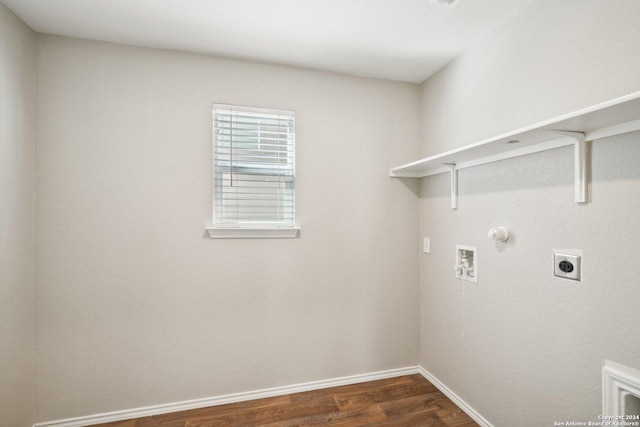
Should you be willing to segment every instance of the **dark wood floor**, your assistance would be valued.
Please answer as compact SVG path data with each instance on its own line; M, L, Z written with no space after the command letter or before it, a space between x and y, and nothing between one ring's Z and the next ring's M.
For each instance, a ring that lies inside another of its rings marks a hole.
M466 427L479 426L430 383L419 374L352 385L299 393L238 403L104 424L99 425L103 427L209 427L250 426L273 427L315 426L374 426L379 427L398 426L453 427Z

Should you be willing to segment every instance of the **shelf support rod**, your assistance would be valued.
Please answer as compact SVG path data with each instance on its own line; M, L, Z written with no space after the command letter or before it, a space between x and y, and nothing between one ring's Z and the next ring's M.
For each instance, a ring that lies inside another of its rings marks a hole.
M450 174L451 196L451 209L457 209L458 193L457 177L458 173L458 169L456 168L456 164L447 163L443 164L450 169Z
M574 172L575 202L578 203L587 203L588 199L587 192L588 192L587 169L587 156L586 137L584 132L559 130L553 130L554 133L570 138L574 140Z
M575 191L575 199L576 203L588 203L588 191L587 168L587 144L583 133L582 137L577 139L574 144L574 157Z

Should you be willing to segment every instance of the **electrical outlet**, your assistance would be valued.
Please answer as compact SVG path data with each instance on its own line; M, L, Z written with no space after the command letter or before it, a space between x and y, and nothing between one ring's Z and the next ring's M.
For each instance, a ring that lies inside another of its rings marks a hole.
M558 251L554 253L554 276L579 281L581 280L581 256L576 253L570 254ZM571 251L575 253L579 251Z

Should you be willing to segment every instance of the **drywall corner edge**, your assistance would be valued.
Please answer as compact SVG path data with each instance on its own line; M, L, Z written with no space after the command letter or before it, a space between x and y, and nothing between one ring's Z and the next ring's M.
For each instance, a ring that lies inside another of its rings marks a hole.
M323 380L309 382L292 385L212 397L123 410L58 420L34 423L33 427L81 427L96 424L114 422L130 419L164 414L246 401L308 391L341 386L420 373L422 368L415 366L400 368Z

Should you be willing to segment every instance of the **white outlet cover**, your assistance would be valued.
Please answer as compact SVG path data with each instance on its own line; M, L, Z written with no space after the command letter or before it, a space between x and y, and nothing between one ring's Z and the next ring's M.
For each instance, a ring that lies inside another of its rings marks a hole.
M561 278L569 279L579 281L581 281L581 263L582 251L578 250L554 250L554 256L553 260L554 264L554 276ZM560 268L560 263L564 261L568 262L573 265L572 271L568 272L562 271Z
M425 237L424 239L423 237L423 252L428 254L431 253L430 244L430 239L429 237Z

